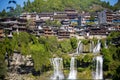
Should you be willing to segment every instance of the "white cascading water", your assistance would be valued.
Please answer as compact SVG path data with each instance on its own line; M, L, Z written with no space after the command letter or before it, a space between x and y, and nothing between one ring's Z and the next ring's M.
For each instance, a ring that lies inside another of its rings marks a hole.
M99 53L101 48L101 44L99 40L98 41L98 42L94 49L93 48L93 53Z
M94 42L92 40L90 43L90 52L92 52L94 47Z
M105 40L105 48L107 49L108 48L107 43Z
M69 74L68 79L73 80L71 79L76 79L77 74L77 70L75 70L75 57L71 57L70 69L70 73Z
M54 69L54 73L52 77L51 76L51 80L57 80L55 79L59 80L64 79L64 76L62 71L63 65L63 64L62 60L63 62L62 58L52 58L52 62Z
M76 49L76 54L78 54L82 53L83 47L83 45L80 40L78 43L77 51Z
M93 76L95 80L98 79L103 79L103 60L102 56L98 56L95 58L96 62L96 68Z

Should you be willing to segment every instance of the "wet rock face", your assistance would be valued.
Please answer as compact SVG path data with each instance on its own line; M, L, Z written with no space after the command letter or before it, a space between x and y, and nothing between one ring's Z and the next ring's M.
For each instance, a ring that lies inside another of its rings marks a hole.
M13 55L9 60L9 64L10 64L8 68L9 73L10 72L24 74L22 73L26 74L24 73L28 73L32 72L33 68L33 61L31 55L25 55L27 56L22 55L19 53L13 53Z
M25 55L27 56L22 55L19 53L14 53L10 62L11 67L13 65L17 66L18 64L18 66L22 65L29 66L33 66L33 62L31 56L32 55Z

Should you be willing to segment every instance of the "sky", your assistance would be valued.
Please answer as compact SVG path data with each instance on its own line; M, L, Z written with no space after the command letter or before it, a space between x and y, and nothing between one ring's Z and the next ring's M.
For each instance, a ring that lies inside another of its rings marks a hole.
M10 6L14 6L15 8L16 5L12 3L10 4L8 4L9 0L0 0L0 12L4 9L5 9ZM111 5L113 5L119 0L100 0L103 1L107 1L105 2L109 1ZM18 3L16 4L21 4L19 5L23 6L23 2L28 0L14 0ZM29 1L33 1L35 0L31 0Z
M13 7L17 6L13 3L8 4L8 2L11 0L0 0L0 10L1 12L4 8L5 9L10 6L15 6ZM21 5L22 6L23 6L23 2L27 2L29 0L13 0L17 2L17 4ZM29 1L33 1L35 0L31 0Z
M108 2L109 1L111 5L115 5L113 4L117 3L118 0L102 0L100 1L104 1Z

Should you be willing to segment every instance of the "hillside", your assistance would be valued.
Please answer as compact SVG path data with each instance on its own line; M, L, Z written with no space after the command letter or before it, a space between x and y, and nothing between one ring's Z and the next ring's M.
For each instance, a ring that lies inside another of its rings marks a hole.
M118 0L118 2L114 5L115 9L115 10L119 10L120 8L120 0Z
M11 12L6 12L5 9L1 12L0 11L0 16L1 18L6 17L18 16L23 12L39 12L37 13L42 12L47 12L60 11L64 11L66 9L74 9L78 11L79 12L85 11L88 12L93 12L103 10L105 8L107 8L113 10L118 10L119 8L120 0L118 2L115 6L110 6L110 3L108 2L103 1L103 2L100 0L35 0L32 2L29 1L31 0L26 1L28 2L24 2L24 7L21 7L21 6L17 4L15 9L13 10L13 8L11 8L12 10L9 11Z
M29 2L24 3L24 11L33 12L43 12L58 11L63 11L65 9L69 9L70 8L75 9L79 11L89 11L100 10L102 8L101 5L102 2L99 0L33 0L35 1L31 3L29 0L27 1ZM92 7L93 10L91 10Z

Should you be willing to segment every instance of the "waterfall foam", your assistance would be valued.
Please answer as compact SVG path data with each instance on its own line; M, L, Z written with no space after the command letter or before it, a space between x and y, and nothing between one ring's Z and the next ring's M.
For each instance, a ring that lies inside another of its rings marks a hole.
M76 54L78 54L82 53L83 47L83 45L81 41L79 41L78 44L77 51L76 49Z
M77 74L77 70L75 70L75 57L71 57L70 68L70 72L68 78L68 79L72 79L70 80L75 79L76 79Z
M95 80L98 79L103 79L103 60L102 56L98 56L95 58L96 62L96 68L94 73L93 76Z
M94 51L93 50L94 44L92 40L90 43L89 53L90 52Z
M62 72L63 63L62 62L62 58L52 58L52 62L54 70L54 73L52 77L50 78L53 80L57 80L55 79L59 80L64 79L64 76Z
M105 48L107 49L108 48L107 43L107 41L105 41Z
M99 53L101 48L101 44L99 40L98 41L98 42L94 49L93 48L93 53Z

